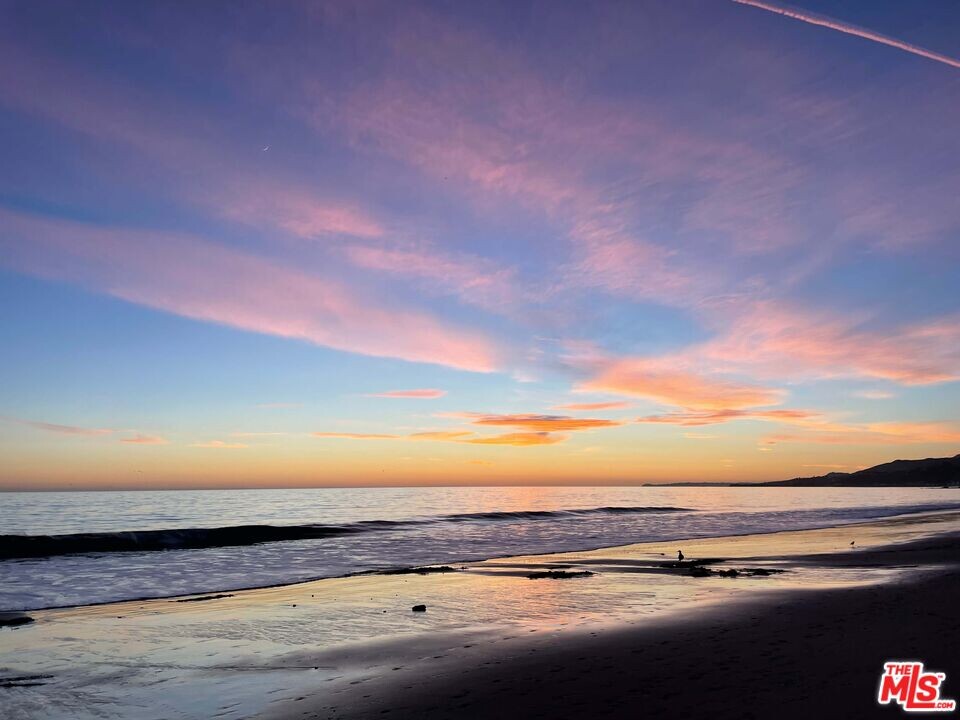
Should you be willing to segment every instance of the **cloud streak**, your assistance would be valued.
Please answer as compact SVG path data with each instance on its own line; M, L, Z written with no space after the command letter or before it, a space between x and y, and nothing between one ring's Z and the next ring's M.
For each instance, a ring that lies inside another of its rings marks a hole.
M396 399L434 399L442 397L446 395L446 391L432 388L424 388L422 389L394 390L368 394L367 397L387 398Z
M159 436L147 435L139 433L131 437L120 439L120 443L139 445L164 445L169 444L169 441L165 438Z
M750 6L813 25L822 27L875 42L937 62L956 68L960 68L960 60L851 24L787 6L763 2L756 0L731 0L735 3Z
M118 228L105 228L73 222L42 219L0 209L0 220L6 229L0 239L4 263L22 272L76 284L124 300L201 321L212 322L259 333L300 340L348 352L444 365L458 369L484 372L493 370L497 362L493 343L478 333L455 328L424 312L384 305L374 298L363 296L335 278L306 273L196 237Z
M76 426L14 418L2 418L10 421L48 432L67 435L82 436L102 436L111 434L115 432L113 429L99 428L88 428Z
M474 425L489 426L511 427L528 430L551 432L566 432L620 426L623 422L605 419L580 418L565 416L530 414L498 414L462 413L457 415L469 419Z
M556 409L572 411L589 411L609 409L620 409L630 407L632 403L625 401L604 401L606 402L578 403L573 403L554 406Z

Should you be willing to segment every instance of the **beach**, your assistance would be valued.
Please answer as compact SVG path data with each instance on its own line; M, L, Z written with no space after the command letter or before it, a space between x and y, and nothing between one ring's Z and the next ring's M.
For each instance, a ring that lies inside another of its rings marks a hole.
M5 718L130 718L599 717L806 717L818 711L824 717L893 716L900 710L876 706L875 695L884 660L918 659L947 676L942 697L956 697L950 679L959 676L955 608L960 597L960 512L946 511L906 515L833 528L631 545L578 552L493 559L449 568L446 572L373 573L260 589L29 612L30 624L2 630L0 652ZM687 559L676 566L678 547Z

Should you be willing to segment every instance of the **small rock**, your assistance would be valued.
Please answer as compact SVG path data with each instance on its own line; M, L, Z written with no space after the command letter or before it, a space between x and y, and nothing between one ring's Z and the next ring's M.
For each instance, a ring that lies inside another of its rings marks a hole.
M425 612L427 608L425 604L419 604L421 605L416 605L412 607L412 611L415 612Z
M593 572L587 571L573 572L562 570L557 571L535 572L527 575L527 579L565 579L594 576Z
M6 613L0 613L0 627L16 627L26 625L34 622L33 618L25 614L17 612L8 612Z

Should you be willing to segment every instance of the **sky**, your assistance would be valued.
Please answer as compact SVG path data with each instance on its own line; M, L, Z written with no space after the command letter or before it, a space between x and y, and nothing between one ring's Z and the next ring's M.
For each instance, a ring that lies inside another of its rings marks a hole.
M680 481L758 481L854 470L898 458L954 455L960 450L960 7L950 0L809 0L799 7L750 0L587 2L5 2L0 19L0 489L57 489L492 484L623 484Z

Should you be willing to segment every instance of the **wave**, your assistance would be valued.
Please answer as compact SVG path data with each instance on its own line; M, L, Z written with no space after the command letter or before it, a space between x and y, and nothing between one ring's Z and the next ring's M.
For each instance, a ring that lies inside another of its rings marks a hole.
M69 554L131 552L195 549L252 545L261 543L318 539L358 533L401 529L405 527L440 523L558 519L601 514L659 513L686 512L692 509L667 506L612 506L583 509L540 511L496 511L456 514L409 520L371 520L339 525L312 524L287 526L251 525L210 528L189 528L53 535L0 535L0 560L50 557Z

